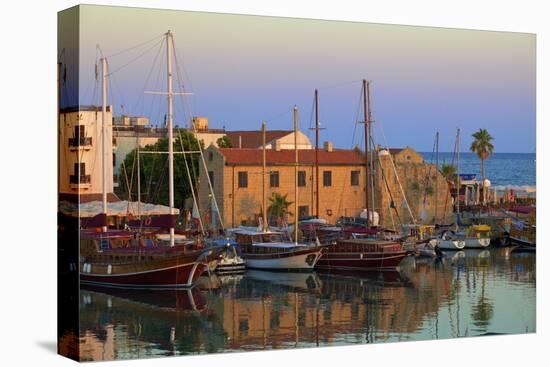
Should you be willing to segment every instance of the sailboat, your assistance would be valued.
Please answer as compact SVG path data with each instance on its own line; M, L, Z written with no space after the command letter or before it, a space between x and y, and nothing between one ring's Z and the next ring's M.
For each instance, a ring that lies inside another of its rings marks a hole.
M428 242L431 246L439 248L441 250L461 250L465 248L465 243L464 239L457 235L457 233L447 228L441 230L436 237ZM457 188L456 195L457 210L458 212L460 207L459 198L459 181L460 177L457 173L457 180L456 184ZM459 154L459 141L460 129L457 129L457 133L455 141L455 152ZM438 219L436 215L436 220ZM456 165L459 166L459 163Z
M262 122L263 158L262 181L262 217L261 229L257 230L246 228L236 228L231 231L240 247L242 256L246 261L247 268L270 270L312 270L320 259L326 248L317 241L310 244L298 243L298 214L296 209L294 217L293 241L286 240L287 233L280 231L273 231L268 228L265 186L266 164L266 140L265 136L266 124ZM298 109L294 106L294 137L295 159L295 207L298 208L297 179L298 151L297 138Z
M473 225L463 229L462 231L456 233L457 237L463 241L465 245L464 248L469 249L477 249L489 247L491 241L490 236L490 226L486 225ZM460 221L460 129L457 129L457 155L458 159L457 164L457 187L456 191L457 201L457 211L456 215L457 219L457 227L461 224Z
M198 278L207 268L207 263L210 251L185 245L176 244L174 226L174 190L172 101L174 93L172 89L172 63L173 35L170 30L166 34L168 88L166 93L168 100L168 135L169 199L170 215L171 219L169 237L165 244L157 239L153 231L109 230L105 222L100 231L88 230L81 231L80 244L80 283L102 286L140 288L154 288L191 287ZM106 167L110 160L106 155L105 145L106 133L106 100L107 61L105 57L101 58L102 71L102 136L103 198L103 218L107 218Z
M359 271L370 270L395 270L404 258L408 256L408 252L399 241L383 239L378 236L385 231L379 227L371 226L375 214L374 205L374 176L372 172L373 160L370 147L372 143L371 132L370 89L370 83L363 79L362 93L363 97L365 133L365 163L367 175L366 192L366 224L360 236L357 235L358 230L348 231L344 228L343 235L332 242L317 264L318 269L331 270Z

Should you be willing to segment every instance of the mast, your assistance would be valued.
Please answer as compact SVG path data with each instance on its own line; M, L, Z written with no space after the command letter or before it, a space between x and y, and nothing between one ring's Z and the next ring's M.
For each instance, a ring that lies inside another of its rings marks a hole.
M369 148L368 152L369 162L369 166L368 177L370 178L369 185L370 183L371 204L372 222L374 223L375 204L374 201L374 163L373 161L374 145L372 142L371 126L372 122L371 113L370 90L370 82L367 82L366 86L367 102L367 107L368 111L367 114L368 138Z
M57 124L58 122L57 129L58 141L61 140L61 92L62 86L61 82L62 68L62 63L58 61L57 66ZM58 196L61 191L60 188L60 146L57 149L57 188Z
M138 218L140 218L141 212L141 190L140 169L140 147L139 130L136 130L137 152L137 214Z
M439 167L438 163L439 151L439 133L440 132L436 131L436 173L435 178L436 176L435 185L435 207L434 218L434 222L437 222L438 216L437 217L438 197L438 183Z
M457 137L456 135L457 143L457 177L456 181L457 187L456 191L457 199L457 220L460 213L460 204L459 200L460 186L460 130L461 129L457 128Z
M318 103L318 91L319 90L315 89L315 122L316 120L315 127L315 170L316 192L316 217L319 218L319 201L320 203L319 194L319 162L318 158L319 142L319 126Z
M370 191L369 188L369 176L370 172L369 163L369 140L368 136L369 134L368 123L367 100L367 83L366 79L363 79L363 93L364 125L365 147L365 167L366 171L365 182L366 185L365 190L365 207L367 211L367 217L366 226L370 227L369 202Z
M102 169L102 210L106 217L107 215L107 187L106 185L107 175L106 143L105 142L107 134L106 131L106 111L107 89L106 85L107 71L107 62L105 57L101 58L102 72L102 116L101 135L102 145L101 143ZM107 227L106 222L102 227L102 231L105 232L107 231Z
M263 153L262 176L262 206L263 226L263 230L266 231L268 227L267 217L266 198L265 186L266 164L266 125L265 121L262 121L262 137Z
M294 219L294 242L298 244L298 214L299 216L298 209L298 150L297 143L298 121L298 110L295 104L293 111L294 111L294 139L295 161L295 165L294 174L295 178L294 183L294 203L295 208Z
M172 83L172 33L169 29L166 35L167 57L167 93L168 115L168 155L169 177L169 212L172 217L174 214L174 178L173 155L173 106ZM170 227L170 245L172 248L175 244L175 238L174 240L175 231L174 227Z

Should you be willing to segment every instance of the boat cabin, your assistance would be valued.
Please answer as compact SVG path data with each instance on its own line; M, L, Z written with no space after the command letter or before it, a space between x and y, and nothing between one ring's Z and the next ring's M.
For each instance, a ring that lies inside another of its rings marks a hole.
M284 233L280 232L267 232L245 231L234 232L236 241L241 247L243 253L254 254L271 254L284 253L307 247L305 244L297 244L293 242L289 242Z
M239 231L234 233L236 242L240 245L265 244L272 244L286 242L284 234L280 232L270 232L248 231Z

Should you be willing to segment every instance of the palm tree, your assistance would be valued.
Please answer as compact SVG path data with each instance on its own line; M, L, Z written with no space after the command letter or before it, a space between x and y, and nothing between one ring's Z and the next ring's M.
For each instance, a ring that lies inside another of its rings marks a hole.
M455 168L454 166L449 164L443 163L440 168L440 172L448 181L452 181L455 174Z
M486 129L480 129L472 135L474 139L470 147L470 151L477 154L481 161L481 168L483 188L483 202L485 202L486 193L485 192L485 160L490 157L493 153L494 147L491 142L493 138Z
M273 193L269 198L268 217L275 217L278 221L282 221L289 215L294 215L287 208L294 203L286 200L288 194L282 195L278 193Z
M470 147L470 151L477 154L481 160L482 166L481 170L483 180L485 177L485 170L484 163L486 159L493 154L494 148L493 144L491 142L493 138L486 129L480 129L472 135L474 139Z

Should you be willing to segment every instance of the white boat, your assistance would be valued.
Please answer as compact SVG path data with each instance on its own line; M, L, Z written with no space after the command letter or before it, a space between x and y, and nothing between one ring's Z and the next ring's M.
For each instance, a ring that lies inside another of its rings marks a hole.
M437 238L430 241L435 243L435 244L439 249L444 250L460 250L465 248L466 244L464 240L457 238L454 234L449 231L445 231Z
M485 248L489 246L491 241L490 236L490 232L491 228L486 225L473 225L468 227L464 233L458 235L465 243L465 248L470 249L476 249Z
M228 244L220 251L215 270L216 273L221 275L230 274L240 273L245 272L246 262L237 252L235 246Z
M415 248L416 256L420 257L424 257L433 258L442 256L441 251L439 251L436 240L431 240L427 242L416 246Z
M312 270L325 251L326 247L317 243L309 245L287 241L284 240L284 234L279 232L267 231L238 230L232 230L236 241L241 248L242 257L246 260L246 267L256 269L279 270Z
M481 238L469 237L465 237L464 239L465 245L464 249L465 248L470 249L481 248L485 248L489 246L490 244L490 238Z

